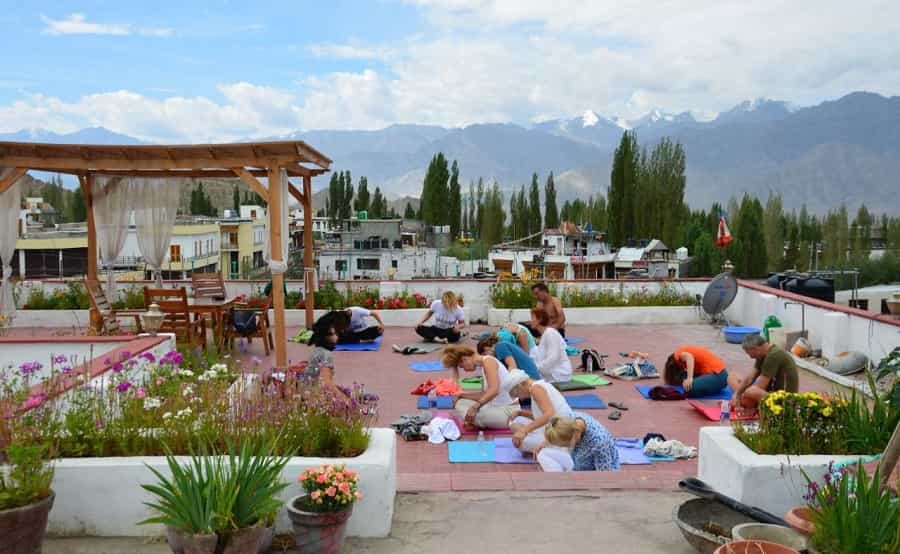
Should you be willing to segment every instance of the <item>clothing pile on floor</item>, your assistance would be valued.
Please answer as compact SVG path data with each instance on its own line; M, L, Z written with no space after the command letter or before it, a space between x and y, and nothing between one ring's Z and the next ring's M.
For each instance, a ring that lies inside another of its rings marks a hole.
M428 380L421 384L411 391L411 395L448 396L458 396L464 391L457 382L451 379L442 378L435 381Z
M661 457L670 457L678 459L689 458L693 458L697 456L697 448L692 446L688 446L677 440L663 440L659 438L653 438L644 443L643 450L644 454L648 456Z
M401 415L399 420L392 423L391 427L406 441L428 440L431 444L441 444L447 441L453 441L460 438L461 432L456 422L452 418L440 416L434 417L430 411L422 410L414 414L407 414Z
M650 379L659 377L659 372L653 363L642 359L637 359L632 362L615 367L606 369L605 373L610 376L625 380Z

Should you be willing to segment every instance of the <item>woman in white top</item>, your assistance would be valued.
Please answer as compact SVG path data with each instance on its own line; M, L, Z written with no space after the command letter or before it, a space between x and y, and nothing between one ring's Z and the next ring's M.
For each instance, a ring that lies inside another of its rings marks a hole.
M531 325L540 335L540 340L537 346L529 353L537 365L543 379L551 383L571 381L573 370L569 357L566 352L566 345L565 340L556 329L549 326L549 315L544 309L539 307L531 309Z
M360 307L354 306L344 310L349 317L349 328L343 332L339 338L338 344L349 344L373 341L378 337L382 335L384 330L384 324L379 312ZM377 324L370 326L366 317L371 317L376 320Z
M466 391L459 396L455 405L455 410L465 423L479 428L496 429L506 429L513 414L518 411L519 405L509 394L507 377L509 372L503 364L492 356L480 355L470 346L452 345L444 349L442 361L445 367L452 368L458 380L460 367L466 372L480 371L482 378L482 391Z
M461 332L465 324L465 314L455 294L451 290L443 293L441 300L435 300L415 330L424 340L448 343L457 343L461 337ZM425 324L433 315L435 319L434 325L429 326Z
M531 410L519 410L514 413L510 428L513 432L513 444L524 452L533 452L541 448L545 443L545 427L554 416L569 417L572 411L563 395L551 384L543 380L534 381L522 370L514 369L509 372L507 386L511 397L520 400L524 398L531 398Z

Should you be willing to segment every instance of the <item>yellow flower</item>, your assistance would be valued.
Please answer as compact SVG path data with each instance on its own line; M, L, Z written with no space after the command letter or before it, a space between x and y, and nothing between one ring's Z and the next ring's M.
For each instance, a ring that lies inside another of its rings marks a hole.
M782 413L783 409L783 408L779 406L775 406L771 408L772 413L775 415L779 415Z
M831 416L833 412L832 408L829 406L827 407L826 407L821 411L822 415L826 417L830 417Z

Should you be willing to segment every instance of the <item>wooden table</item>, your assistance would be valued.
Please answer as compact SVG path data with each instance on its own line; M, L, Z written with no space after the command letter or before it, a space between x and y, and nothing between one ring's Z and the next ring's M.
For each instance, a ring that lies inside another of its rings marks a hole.
M225 330L225 314L235 303L237 299L233 298L229 300L206 297L201 297L197 298L188 298L188 305L190 313L194 314L195 320L204 317L209 316L213 329L213 337L217 348L221 348L224 344Z

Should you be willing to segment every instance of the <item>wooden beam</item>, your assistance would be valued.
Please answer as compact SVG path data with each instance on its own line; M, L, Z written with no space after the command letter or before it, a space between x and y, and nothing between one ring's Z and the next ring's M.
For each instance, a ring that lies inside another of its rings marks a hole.
M87 241L87 279L97 281L97 264L98 251L95 222L93 212L93 204L94 198L93 193L94 177L89 175L79 178L84 200L86 211ZM98 334L102 329L102 319L99 312L92 307L89 313L89 328Z
M265 186L252 175L249 171L242 167L235 167L231 171L244 182L248 186L263 198L268 204L269 200L269 194ZM267 176L270 178L269 183L271 183L271 169Z
M303 176L304 199L307 200L302 202L304 218L304 231L303 235L304 245L304 289L305 309L306 329L312 329L314 321L314 313L315 295L314 286L315 282L314 277L314 273L309 269L313 267L313 237L311 176Z
M296 147L298 155L314 163L323 169L330 170L331 161L330 159L322 155L302 142L297 142Z
M279 185L280 169L277 164L273 163L268 168L269 195L268 204L270 243L270 256L273 261L282 261L282 231L281 202L288 200L281 197L281 189ZM273 273L272 278L273 283L272 288L275 327L274 331L276 367L280 369L286 369L287 360L286 355L284 277L284 275L280 273Z
M183 170L106 170L97 172L90 170L62 170L39 167L33 167L29 170L53 172L81 176L90 174L101 175L158 178L211 178L234 179L238 178L233 170L229 169ZM246 169L246 171L255 177L268 177L267 169ZM300 172L292 169L288 169L289 176L298 177L303 176Z
M43 157L39 155L30 156L0 153L0 162L7 166L30 168L44 168L49 171L84 170L96 173L102 173L107 170L148 170L229 169L234 167L257 166L261 165L259 159L252 157L232 157L213 160L207 157L179 158L175 161L167 157L154 159L140 158L132 160L117 158L96 158L88 161L81 157ZM271 161L278 166L284 166L298 161L296 155L278 156ZM172 154L171 150L163 150L162 153L167 156Z
M300 204L301 206L305 206L306 203L304 194L297 189L294 184L289 182L288 191Z
M0 179L0 194L1 194L10 188L12 185L26 174L28 170L22 167L14 167L11 172L7 176Z

